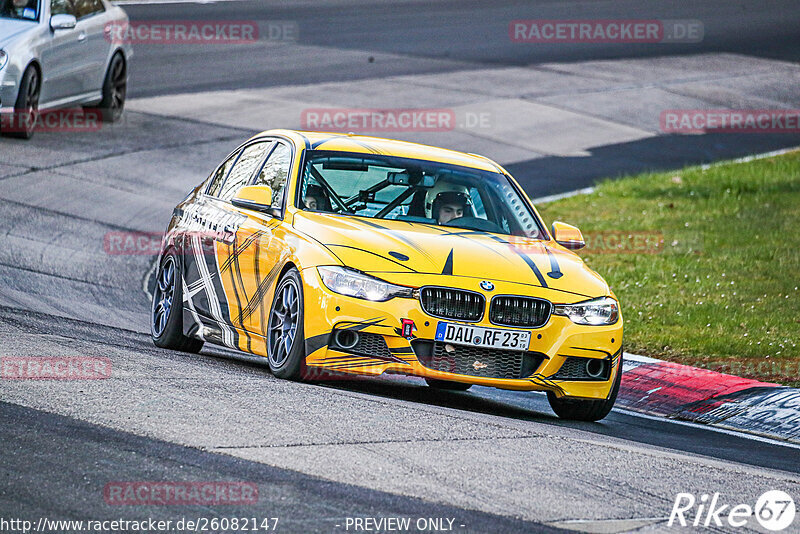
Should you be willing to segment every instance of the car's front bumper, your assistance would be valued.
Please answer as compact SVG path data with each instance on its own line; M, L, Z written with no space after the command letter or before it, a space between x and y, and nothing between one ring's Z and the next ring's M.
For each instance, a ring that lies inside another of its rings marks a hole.
M621 314L616 324L604 326L584 326L575 324L566 317L553 315L544 326L530 330L532 335L527 353L511 352L511 357L519 355L523 372L514 378L498 378L491 358L473 358L471 352L459 345L451 345L444 354L439 346L438 359L432 361L426 352L433 342L439 319L425 314L418 299L395 298L386 302L374 302L334 294L323 285L315 267L303 272L305 309L306 364L310 374L341 373L372 375L395 373L515 390L536 391L551 391L557 395L593 399L607 398L618 372L622 345L623 320ZM517 283L495 281L495 290L484 293L488 301L494 294L512 294L534 296L557 302L586 300L585 297ZM331 333L337 329L351 329L372 340L372 346L384 347L377 336L385 341L385 350L363 350L358 353L335 348ZM479 279L414 274L408 285L437 285L478 291ZM570 360L571 364L592 359L605 361L608 370L601 379L559 373L568 358L578 358L582 360ZM413 339L403 337L402 324L404 318L414 321ZM494 328L505 328L491 323L485 318L474 325ZM451 359L450 366L442 365L442 354ZM471 360L455 362L459 357ZM445 371L457 367L459 372Z
M17 78L14 73L13 65L10 63L0 70L0 112L5 113L12 113L16 101L18 88L17 87Z

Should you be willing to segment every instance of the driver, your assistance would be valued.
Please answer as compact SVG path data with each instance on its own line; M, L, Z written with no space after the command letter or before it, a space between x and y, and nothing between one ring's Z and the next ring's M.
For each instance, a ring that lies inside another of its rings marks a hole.
M434 219L441 225L445 224L451 220L463 217L468 205L469 201L465 193L454 191L446 191L438 194L434 199L431 211Z
M330 211L327 196L323 188L317 185L309 184L306 189L304 200L305 208L311 210L323 210Z
M27 0L3 0L2 6L0 9L0 13L17 18L34 19L36 18L35 9L35 1Z

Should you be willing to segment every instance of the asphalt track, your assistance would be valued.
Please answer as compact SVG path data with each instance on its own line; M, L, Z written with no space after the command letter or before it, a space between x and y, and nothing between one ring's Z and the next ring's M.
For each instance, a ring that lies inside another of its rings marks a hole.
M148 339L148 301L144 291L152 258L145 255L110 255L103 250L109 231L161 231L174 204L241 140L260 128L236 115L299 94L303 101L365 106L359 97L386 107L394 95L413 96L418 106L475 105L500 112L486 103L502 96L478 83L503 76L527 88L531 71L544 77L544 71L570 77L548 79L547 102L563 122L591 114L600 124L578 147L566 142L537 151L555 131L527 131L535 148L521 144L511 150L497 140L503 132L452 132L438 137L416 138L456 148L467 145L507 164L533 195L584 187L599 176L671 167L799 145L797 135L665 136L637 120L645 106L673 105L653 101L651 89L663 79L634 82L647 70L680 71L696 98L708 98L713 83L692 75L725 67L710 103L724 107L799 107L797 2L694 3L691 7L658 7L659 3L580 4L582 18L690 18L704 20L708 39L692 47L531 47L510 46L505 29L510 18L575 18L576 4L409 2L390 8L343 1L320 6L268 2L128 6L134 20L223 19L295 20L301 30L299 43L264 43L260 50L238 46L138 47L131 80L132 102L125 123L95 133L39 134L29 143L0 139L0 356L94 356L112 360L112 379L80 382L0 381L0 515L31 520L245 515L280 517L280 532L342 531L345 517L454 517L458 532L537 531L557 527L590 531L663 531L677 492L719 492L731 503L751 503L768 488L800 495L800 450L788 446L615 411L600 424L561 423L549 409L543 396L474 388L468 394L429 391L419 380L390 377L323 385L288 383L273 378L261 361L208 346L199 357L155 349ZM245 480L259 484L259 503L243 507L114 507L103 502L102 487L113 480ZM440 103L458 87L464 101ZM270 109L256 118L267 122L282 109ZM530 105L517 94L503 95L519 106ZM563 93L565 83L594 89ZM534 116L517 118L515 134ZM618 135L620 142L604 142L604 133ZM370 86L390 94L369 96Z

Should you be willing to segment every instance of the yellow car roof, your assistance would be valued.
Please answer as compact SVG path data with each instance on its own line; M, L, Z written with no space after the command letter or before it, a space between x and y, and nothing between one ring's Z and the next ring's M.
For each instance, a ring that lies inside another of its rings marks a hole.
M458 165L493 172L500 172L502 168L492 161L485 157L416 143L361 135L326 132L316 132L279 129L265 131L253 137L276 135L288 137L293 140L298 146L313 149L394 156Z

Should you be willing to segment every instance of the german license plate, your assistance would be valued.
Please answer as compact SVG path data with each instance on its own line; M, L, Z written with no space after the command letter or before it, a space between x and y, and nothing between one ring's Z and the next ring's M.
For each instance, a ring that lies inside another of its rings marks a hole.
M526 331L491 328L440 321L437 326L435 340L447 343L510 350L519 350L524 351L528 349L530 342L530 332Z

